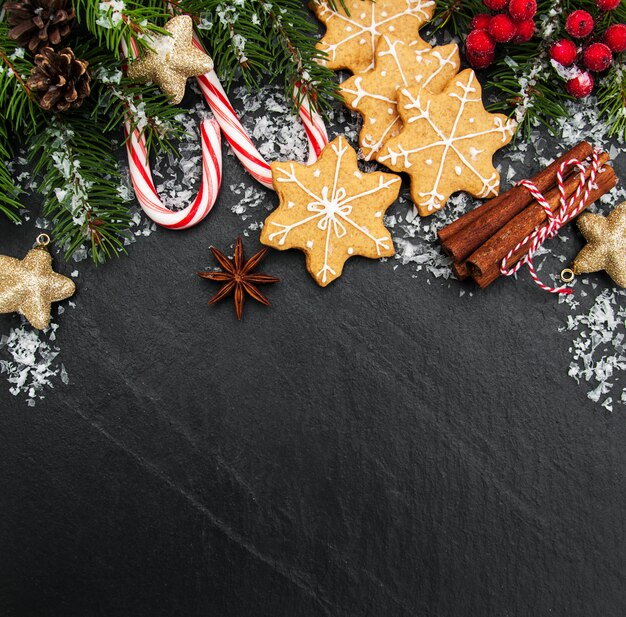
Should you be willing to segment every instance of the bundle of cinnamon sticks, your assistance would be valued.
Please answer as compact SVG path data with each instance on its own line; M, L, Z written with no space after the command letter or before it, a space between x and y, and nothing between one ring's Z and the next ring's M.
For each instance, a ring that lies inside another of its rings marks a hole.
M547 216L543 208L533 197L529 190L522 186L516 186L466 214L437 233L444 251L453 258L453 272L460 280L471 276L483 289L500 277L500 266L503 259L514 247L537 228L546 222ZM553 212L557 211L560 206L560 196L557 184L557 172L563 162L572 159L584 161L592 156L593 146L586 141L582 141L537 174L531 180L548 201ZM617 185L617 178L613 169L607 165L609 157L605 151L598 156L600 165L595 184L584 205L583 209ZM579 186L579 173L576 167L570 165L564 173L565 191L568 201ZM522 247L507 262L507 267L513 267L526 253L528 247ZM586 177L590 174L591 166L586 162ZM568 211L573 211L580 203L579 199Z

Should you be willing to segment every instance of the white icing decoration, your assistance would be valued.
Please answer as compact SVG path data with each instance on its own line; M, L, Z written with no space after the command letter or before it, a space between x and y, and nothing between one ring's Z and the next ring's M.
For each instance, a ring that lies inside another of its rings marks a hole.
M454 169L456 174L456 175L460 176L462 174L462 170L461 166L456 165Z
M471 157L471 160L476 160L478 155L483 152L484 152L484 150L480 150L472 146L472 147L469 148L469 152Z
M331 237L341 238L347 234L347 225L358 231L373 243L378 255L381 255L381 249L388 250L391 246L389 237L375 237L368 231L367 227L359 225L351 217L353 207L352 203L364 197L387 189L401 178L395 177L385 181L381 174L378 186L353 195L348 195L344 187L338 186L342 159L349 147L340 136L337 143L330 144L336 156L332 187L324 186L318 195L302 183L296 175L293 162L289 164L289 169L275 167L282 176L275 178L275 182L294 184L312 200L306 205L306 211L313 214L289 225L271 222L278 230L268 235L270 242L277 238L279 245L284 245L287 237L292 230L312 221L317 221L317 228L325 232L324 262L322 268L316 275L326 284L329 274L333 275L337 274L329 264L328 258L332 251Z
M313 173L314 177L319 177L320 173L321 173L321 170L319 169L315 169Z
M444 195L438 191L446 161L449 152L453 151L471 173L478 177L483 184L478 196L486 197L494 192L500 183L497 173L493 172L489 178L483 178L480 173L463 154L455 144L460 141L474 138L483 135L495 133L500 133L502 142L505 142L508 136L514 129L516 123L508 122L504 123L500 116L493 116L493 127L479 132L457 135L458 126L466 107L467 103L483 103L480 97L474 98L470 96L478 91L472 85L475 75L472 71L467 71L469 78L466 84L458 79L455 83L456 87L461 90L462 94L453 90L448 93L449 97L458 99L460 103L449 136L430 118L430 99L424 107L421 101L421 90L414 99L408 90L404 89L401 93L411 101L405 105L405 109L416 109L418 113L408 118L408 124L424 119L440 139L416 148L405 149L402 144L398 144L398 151L388 148L388 154L378 157L378 161L384 163L388 160L392 166L397 164L399 158L403 161L403 165L405 169L411 168L412 164L409 157L413 154L444 146L438 171L432 190L419 194L425 199L418 204L425 207L430 212L440 209L445 205L443 201Z
M351 247L350 246L347 250L347 252L350 256L351 255L354 253L354 249Z
M306 246L310 249L313 248L314 244L314 242L313 240L309 240L306 242Z

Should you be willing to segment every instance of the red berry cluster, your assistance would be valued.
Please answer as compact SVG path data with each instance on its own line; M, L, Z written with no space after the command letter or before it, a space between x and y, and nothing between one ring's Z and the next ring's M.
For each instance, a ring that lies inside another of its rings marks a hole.
M466 56L468 61L474 68L481 69L486 68L493 62L497 43L521 43L529 41L533 36L535 29L535 23L533 18L537 9L537 0L483 0L483 4L493 13L486 13L475 15L470 24L471 30L466 39Z
M608 69L613 61L613 54L620 53L626 50L626 24L615 24L608 27L602 37L596 31L596 24L592 15L585 10L576 10L567 16L565 24L565 31L580 44L568 39L564 38L554 43L550 49L550 58L564 67L572 67L571 74L566 83L566 89L569 94L577 98L583 98L589 95L594 87L594 78L592 74L602 72ZM596 0L596 4L599 10L603 12L613 11L620 4L620 0Z

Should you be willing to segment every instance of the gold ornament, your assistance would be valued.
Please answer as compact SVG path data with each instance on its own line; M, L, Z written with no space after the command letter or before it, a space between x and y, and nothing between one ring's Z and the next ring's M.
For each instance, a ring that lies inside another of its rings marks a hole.
M577 221L578 228L588 243L579 253L575 259L572 268L575 274L587 273L605 270L617 285L621 287L626 287L626 201L614 209L606 218L600 215L588 213L581 215Z
M180 103L184 95L187 78L207 73L213 69L212 59L193 45L193 21L188 15L181 15L170 19L164 27L172 36L163 35L155 38L149 42L153 51L148 52L142 57L133 61L128 68L128 77L133 80L156 83L163 93L169 96L173 104Z
M75 291L75 285L72 280L53 271L51 266L52 258L46 247L49 243L49 237L45 234L41 234L37 239L37 245L27 253L24 259L20 260L6 256L0 254L0 313L20 312L36 329L43 329L49 325L51 303L63 300L73 295Z

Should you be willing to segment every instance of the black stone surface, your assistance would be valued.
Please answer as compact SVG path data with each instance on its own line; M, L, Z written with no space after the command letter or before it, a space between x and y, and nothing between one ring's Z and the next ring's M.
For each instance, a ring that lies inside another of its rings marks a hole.
M557 332L570 311L527 281L500 281L486 292L459 297L459 283L434 281L392 261L349 260L343 278L321 290L306 272L301 252L269 252L262 269L284 280L266 289L272 309L249 302L239 324L231 304L205 305L216 287L194 275L211 263L209 244L226 249L245 225L230 209L234 197L226 190L205 223L183 234L159 230L131 247L130 254L103 267L81 264L75 306L59 318L58 340L71 383L57 385L34 409L10 394L4 376L0 376L0 604L2 617L363 617L620 616L626 611L626 425L622 406L612 415L592 403L567 375L569 338ZM0 219L1 254L24 255L36 233L32 224L17 229ZM250 180L229 156L225 160L225 185ZM1 315L0 335L21 323L17 315ZM57 256L56 269L68 274L76 267ZM249 255L257 248L257 237L244 240ZM598 293L608 281L600 275Z

